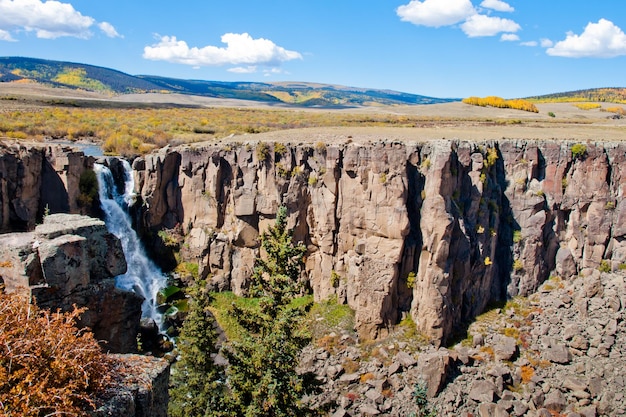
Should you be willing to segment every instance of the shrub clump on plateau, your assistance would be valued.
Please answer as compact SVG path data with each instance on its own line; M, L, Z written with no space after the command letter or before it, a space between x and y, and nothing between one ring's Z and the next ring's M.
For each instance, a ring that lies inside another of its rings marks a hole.
M490 96L483 98L471 96L462 100L463 103L478 106L484 107L507 108L537 113L539 112L536 106L532 103L526 100L518 99L506 100L500 97L494 96Z

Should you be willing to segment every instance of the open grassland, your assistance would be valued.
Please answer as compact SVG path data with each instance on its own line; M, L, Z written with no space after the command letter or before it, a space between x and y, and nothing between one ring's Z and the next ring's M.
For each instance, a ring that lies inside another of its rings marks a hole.
M52 140L56 139L85 140L101 145L105 153L128 155L142 154L165 145L214 141L234 136L264 133L254 137L260 140L282 140L286 137L293 138L293 129L298 129L298 141L320 140L316 133L327 132L323 140L331 142L336 128L343 128L337 139L342 140L358 133L380 140L384 138L437 139L445 138L476 139L526 138L531 139L621 140L626 137L625 119L610 119L614 114L621 115L625 113L624 106L611 104L575 106L571 103L551 103L537 104L537 113L507 108L473 106L458 102L430 105L359 107L340 109L306 109L264 105L252 102L167 94L124 95L111 98L93 93L71 90L47 88L36 85L4 85L0 82L0 138L20 140Z
M50 107L41 109L5 111L0 119L0 136L17 139L62 139L77 140L87 139L101 143L104 151L113 154L141 154L166 145L204 141L231 135L260 133L288 129L338 126L343 127L416 127L435 122L446 124L458 123L458 119L382 114L352 114L340 112L310 112L291 110L276 110L245 108L227 108L183 109L179 108L157 109L109 109Z

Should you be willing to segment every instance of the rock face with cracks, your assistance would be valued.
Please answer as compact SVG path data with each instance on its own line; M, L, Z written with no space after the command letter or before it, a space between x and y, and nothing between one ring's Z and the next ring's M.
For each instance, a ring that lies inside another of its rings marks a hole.
M35 298L39 307L53 309L70 310L75 306L89 308L81 317L80 325L91 328L97 340L105 341L105 350L116 352L128 352L136 350L136 342L141 314L142 298L132 293L115 288L114 277L126 272L126 263L120 241L106 229L104 222L85 216L65 214L54 214L45 217L43 224L37 226L33 232L0 234L0 252L4 255L0 267L0 278L8 292L24 292Z
M86 156L81 152L55 145L45 146L37 145L29 146L12 143L8 145L0 141L0 233L32 230L45 213L69 213L94 214L94 205L97 212L97 201L88 202L80 199L81 193L80 181L82 175L93 167L94 158Z
M135 160L133 166L140 201L139 224L144 235L163 229L180 233L179 249L184 260L198 263L201 276L208 277L214 289L229 289L245 295L254 259L259 253L258 234L272 221L279 206L286 205L295 240L304 242L309 247L303 277L319 301L335 296L356 311L356 327L363 339L380 337L404 315L411 314L419 329L437 343L444 342L492 302L534 292L552 273L570 275L606 265L613 270L626 261L625 228L626 204L620 197L624 194L626 145L619 143L586 143L584 155L572 155L570 142L511 140L484 143L444 140L419 143L381 142L330 144L301 144L250 142L168 148ZM152 247L157 253L164 244L153 238Z

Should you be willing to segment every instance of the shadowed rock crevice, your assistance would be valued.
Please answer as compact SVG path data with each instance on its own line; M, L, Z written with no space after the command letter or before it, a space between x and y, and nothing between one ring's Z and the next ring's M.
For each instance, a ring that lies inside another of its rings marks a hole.
M419 268L419 256L423 242L420 225L421 219L421 208L423 201L422 193L424 189L425 177L419 170L420 156L418 148L410 154L406 164L406 175L408 188L406 205L410 228L409 233L405 239L397 289L398 297L398 303L397 308L400 317L410 312L416 275Z

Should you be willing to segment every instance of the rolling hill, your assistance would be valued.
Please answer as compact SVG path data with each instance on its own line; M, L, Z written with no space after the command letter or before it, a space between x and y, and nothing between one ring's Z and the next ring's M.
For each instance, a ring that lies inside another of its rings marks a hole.
M597 88L572 91L539 96L529 97L526 99L538 102L605 102L626 104L626 88L620 87L607 87L605 88Z
M250 100L269 103L283 103L295 106L308 107L341 107L393 105L429 104L451 102L459 99L443 99L387 90L357 88L325 84L298 82L257 83L253 82L230 82L178 79L149 75L131 75L112 69L84 64L22 57L0 57L0 82L35 82L47 85L92 91L113 95L120 94L157 92L164 93L177 93L209 97Z

